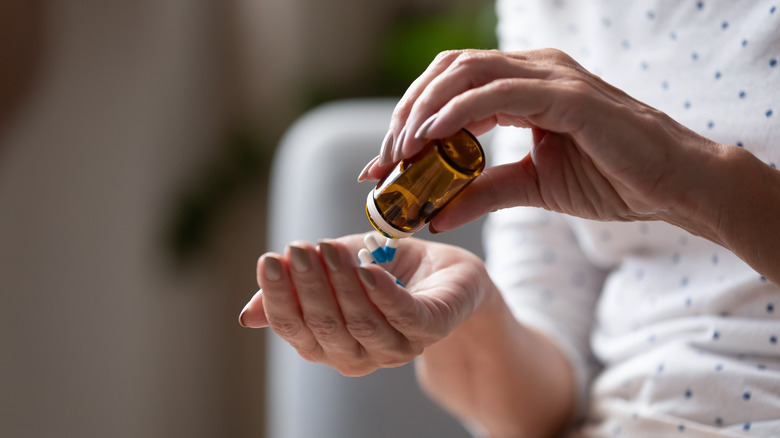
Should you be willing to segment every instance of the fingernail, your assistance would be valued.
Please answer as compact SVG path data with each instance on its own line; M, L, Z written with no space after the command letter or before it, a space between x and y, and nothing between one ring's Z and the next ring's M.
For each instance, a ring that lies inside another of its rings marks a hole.
M417 139L427 139L428 132L437 119L438 114L434 114L428 118L420 127L416 133L414 137Z
M371 168L380 158L380 156L376 156L371 160L368 163L363 169L360 173L357 179L358 182L361 182L365 180Z
M310 266L308 254L306 250L302 248L295 246L289 246L290 256L293 268L298 272L302 273L308 271Z
M361 282L367 289L372 290L376 287L376 281L373 273L369 270L362 267L357 267L357 273L359 278Z
M431 223L428 224L429 232L432 234L439 234L440 232L434 228L433 224Z
M403 145L405 140L406 134L406 128L404 127L399 135L398 141L395 145L393 149L393 153L392 162L396 162L400 161L403 157Z
M320 242L319 247L324 261L327 266L330 270L335 272L339 269L340 265L340 261L338 251L330 243L324 242Z
M247 327L243 320L244 315L246 312L248 307L248 303L242 310L239 316L239 321L238 319L239 324L243 327Z
M280 261L276 257L270 256L264 256L263 263L265 276L268 280L273 281L277 281L281 279L282 275L282 266Z
M392 130L388 130L388 131L383 140L380 152L379 164L380 166L389 163L392 157L393 143L393 137Z

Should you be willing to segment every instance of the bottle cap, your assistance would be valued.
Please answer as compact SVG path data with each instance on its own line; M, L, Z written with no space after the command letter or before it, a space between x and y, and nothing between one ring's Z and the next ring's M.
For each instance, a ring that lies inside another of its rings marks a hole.
M366 210L369 220L376 230L386 237L398 239L412 236L414 232L403 231L396 228L384 220L384 219L378 210L374 198L374 189L368 193L366 204Z

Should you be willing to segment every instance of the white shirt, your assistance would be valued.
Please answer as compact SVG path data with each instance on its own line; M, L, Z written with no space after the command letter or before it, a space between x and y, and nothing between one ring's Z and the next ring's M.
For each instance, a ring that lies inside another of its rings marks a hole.
M570 358L577 373L586 425L575 432L584 436L780 436L780 290L723 247L662 222L607 223L584 220L535 209L515 208L492 214L485 229L489 270L519 321L548 334ZM546 1L498 0L499 34L502 50L554 47L564 50L591 71L638 99L660 109L699 134L719 142L742 146L775 168L780 157L780 0L746 1ZM492 156L496 163L520 160L530 149L530 134L515 128L501 128L497 134Z

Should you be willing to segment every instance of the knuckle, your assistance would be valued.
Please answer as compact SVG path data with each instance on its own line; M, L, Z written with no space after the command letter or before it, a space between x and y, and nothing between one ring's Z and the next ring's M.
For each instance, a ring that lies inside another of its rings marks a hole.
M414 314L410 312L404 312L396 315L390 316L386 316L388 323L399 331L403 333L416 326L417 324L417 320Z
M341 326L341 322L335 317L327 315L311 315L309 316L304 316L304 320L306 325L312 332L316 336L326 336L331 335L338 331Z
M488 55L484 52L480 51L467 50L469 51L461 51L457 57L453 62L453 68L460 68L469 69L475 66L483 63Z
M350 334L357 338L369 338L377 335L379 331L380 323L377 318L368 316L361 316L350 318L346 321L346 327Z
M541 53L549 57L559 59L568 59L569 57L566 53L559 49L555 48L544 48L546 49L541 49Z
M495 80L490 83L491 92L503 94L511 93L516 86L516 82L514 78L504 78Z
M271 328L281 337L285 339L290 339L298 337L302 333L303 325L299 321L282 319L273 319L269 321Z
M321 351L318 347L310 348L303 347L292 343L291 344L296 350L300 357L308 361L317 363L321 362L322 354L321 356Z
M537 55L542 59L546 60L553 64L569 66L576 64L573 58L565 52L559 49L555 48L545 48L537 51Z
M465 52L464 50L446 50L437 54L433 62L437 64L442 63L452 62L452 60L457 59L461 54Z

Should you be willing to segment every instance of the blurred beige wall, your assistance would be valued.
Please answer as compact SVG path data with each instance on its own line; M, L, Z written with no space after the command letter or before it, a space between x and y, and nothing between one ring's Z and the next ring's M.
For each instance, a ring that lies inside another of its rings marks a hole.
M251 188L223 212L205 254L183 268L172 264L162 235L179 192L220 153L226 131L235 120L255 122L273 140L301 112L301 80L314 72L333 81L349 81L374 58L373 48L399 4L390 2L277 0L240 0L224 2L182 0L114 2L95 0L26 1L40 6L28 26L6 13L0 23L9 53L31 53L21 82L0 75L0 90L19 96L0 113L0 280L0 435L14 437L169 437L262 436L263 424L263 333L237 327L237 313L256 289L253 267L264 246L264 187Z

